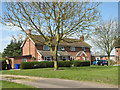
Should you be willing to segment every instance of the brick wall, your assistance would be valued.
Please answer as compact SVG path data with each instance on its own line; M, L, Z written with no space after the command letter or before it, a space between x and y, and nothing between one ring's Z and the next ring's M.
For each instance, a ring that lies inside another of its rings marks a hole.
M117 62L117 64L120 64L120 47L116 47L115 50L115 58Z

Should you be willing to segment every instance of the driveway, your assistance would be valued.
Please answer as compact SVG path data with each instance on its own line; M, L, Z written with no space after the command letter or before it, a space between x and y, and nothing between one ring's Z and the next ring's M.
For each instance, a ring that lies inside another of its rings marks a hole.
M118 88L118 87L113 85L101 83L93 82L80 81L70 80L63 79L53 78L47 78L35 77L29 76L13 75L0 75L1 78L0 79L3 80L9 81L22 84L28 85L38 88Z

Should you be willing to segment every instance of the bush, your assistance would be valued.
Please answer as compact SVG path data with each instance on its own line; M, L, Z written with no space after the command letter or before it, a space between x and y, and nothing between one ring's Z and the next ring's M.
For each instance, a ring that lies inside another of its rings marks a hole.
M114 65L115 63L115 61L111 60L110 61L110 65Z
M26 69L39 68L43 68L54 67L54 63L51 61L43 61L41 62L22 62L20 65L21 70L22 69Z
M69 61L58 61L58 67L70 67L71 66L71 62Z
M6 60L2 60L2 70L5 70L7 66L7 64Z
M54 62L52 61L43 61L41 62L22 62L20 65L21 70L22 69L26 69L39 68L50 68L54 67ZM77 60L73 61L58 61L58 67L69 67L73 65L76 67L85 66L90 66L90 61L80 61Z
M34 65L34 62L22 62L20 65L20 69L32 69Z
M71 62L74 67L86 66L90 66L90 61L86 60L86 61L79 60L75 60Z

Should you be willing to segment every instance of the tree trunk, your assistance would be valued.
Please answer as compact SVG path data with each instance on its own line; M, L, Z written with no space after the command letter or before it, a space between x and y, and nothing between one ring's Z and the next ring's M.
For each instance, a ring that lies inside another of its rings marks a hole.
M108 53L108 67L110 64L110 53Z
M54 62L54 71L58 70L58 66L57 55L58 44L57 43L55 47L55 51Z

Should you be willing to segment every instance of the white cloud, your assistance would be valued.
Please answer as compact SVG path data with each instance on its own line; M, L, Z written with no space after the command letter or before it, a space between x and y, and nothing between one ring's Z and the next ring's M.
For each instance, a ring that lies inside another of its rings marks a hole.
M5 31L3 30L8 31L13 31L11 32L15 31L13 32L17 31L20 31L20 28L13 26L6 26L2 25L4 26L0 27L0 30Z

